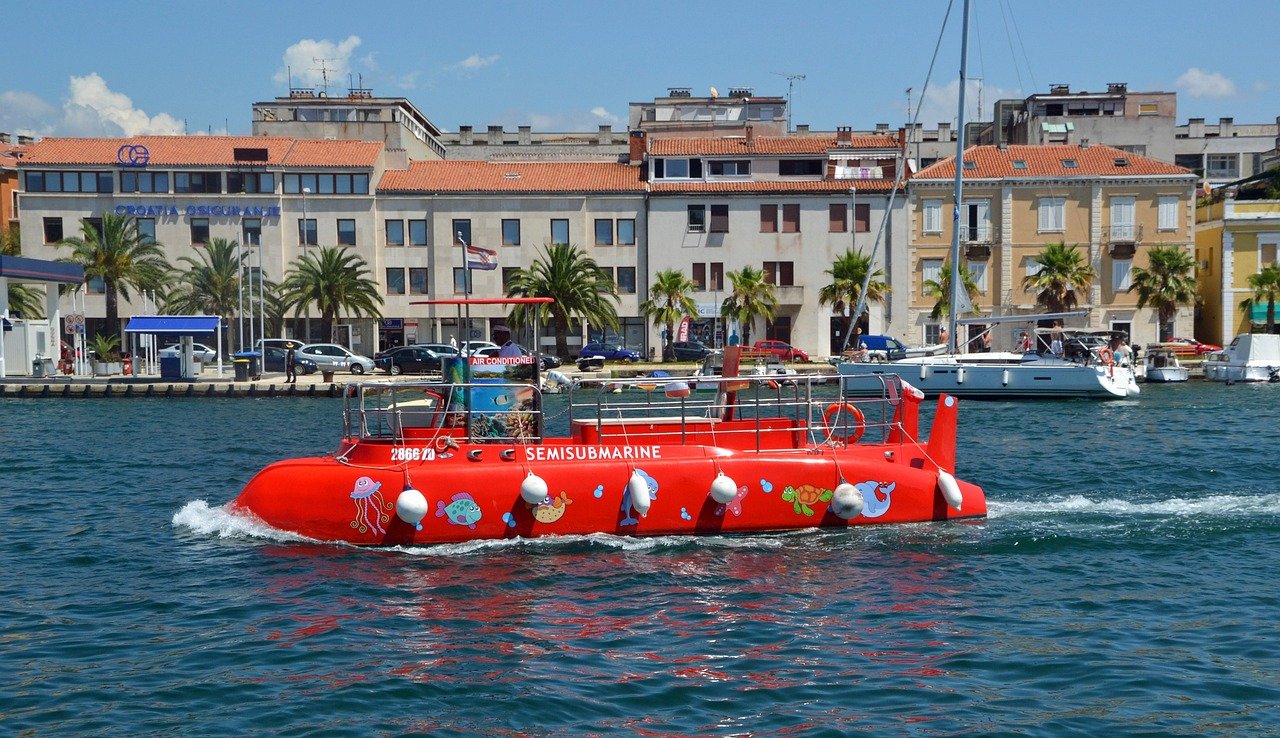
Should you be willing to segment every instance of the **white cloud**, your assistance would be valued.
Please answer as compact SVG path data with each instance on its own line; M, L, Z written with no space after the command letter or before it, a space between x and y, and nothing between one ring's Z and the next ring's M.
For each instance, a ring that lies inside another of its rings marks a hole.
M916 98L912 103L912 114L917 103L922 106L918 120L924 129L934 129L939 122L956 124L959 89L959 80L955 79L944 87L935 87L928 90L922 103ZM967 84L966 93L966 121L971 122L978 120L991 120L995 101L1008 98L1024 98L1022 91L985 85L979 80L970 79ZM904 101L898 105L897 110L903 110ZM909 116L903 116L900 120L909 120Z
M0 92L0 130L32 136L126 136L156 134L164 135L185 133L185 123L166 112L152 116L135 107L130 97L110 89L106 81L95 72L84 76L70 78L67 97L59 108L30 93L10 91Z
M500 55L481 56L477 54L472 55L461 61L446 67L452 69L471 72L494 65L501 59Z
M495 123L501 123L508 127L529 124L535 132L595 132L601 124L609 124L616 130L625 125L625 120L608 112L605 108L598 106L589 111L571 110L554 113L509 112L500 116Z
M285 49L282 60L285 65L278 69L273 78L276 83L288 83L301 87L323 87L326 76L329 86L346 87L347 76L351 71L352 56L361 44L360 37L353 35L338 43L327 40L304 39Z
M1208 72L1192 66L1177 79L1177 86L1193 97L1218 98L1230 97L1236 94L1236 84L1218 72Z

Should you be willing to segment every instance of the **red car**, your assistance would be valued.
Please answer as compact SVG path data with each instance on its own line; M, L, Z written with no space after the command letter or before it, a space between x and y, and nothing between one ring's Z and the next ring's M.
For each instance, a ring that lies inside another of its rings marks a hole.
M779 356L783 361L806 362L810 361L809 355L800 349L793 347L787 342L776 340L759 340L754 345L754 350Z
M1201 355L1222 350L1221 346L1214 345L1201 342L1193 338L1178 337L1170 338L1167 343L1180 344L1193 347L1196 355Z

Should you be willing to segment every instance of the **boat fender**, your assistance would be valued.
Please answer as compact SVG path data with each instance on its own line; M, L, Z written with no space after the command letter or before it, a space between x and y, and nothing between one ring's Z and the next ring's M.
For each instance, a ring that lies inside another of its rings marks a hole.
M951 474L940 469L938 473L938 485L947 504L957 510L961 509L963 498L961 491L956 480Z
M1007 386L1009 382L1010 377L1008 368L1002 371L1002 386Z
M924 381L928 379L929 375L929 366L926 364L922 364L920 368L920 380Z
M863 434L865 427L865 419L863 413L855 406L847 402L838 402L828 405L823 414L823 429L828 440L838 439L850 444L857 442ZM852 416L852 422L842 422L836 425L841 413L845 413ZM844 435L837 434L837 428L848 432Z
M665 395L670 398L676 399L689 397L691 391L689 385L682 381L673 381L666 384L664 388Z
M850 520L861 514L864 504L864 499L860 492L851 484L843 482L835 488L830 506L831 513L845 520Z
M957 384L963 384L965 377L965 366L961 366L957 368L956 376L957 376Z
M710 495L713 500L719 504L726 505L732 502L737 493L737 486L734 480L720 472L710 485Z
M527 476L522 482L520 488L520 494L522 498L527 504L535 506L545 503L549 493L549 489L545 480L536 474L529 472Z
M638 473L633 472L627 484L627 488L633 510L642 517L646 516L651 506L651 499L648 481Z
M422 493L410 485L405 488L396 499L395 506L397 516L405 522L415 527L418 532L422 530L421 521L430 509L425 497Z

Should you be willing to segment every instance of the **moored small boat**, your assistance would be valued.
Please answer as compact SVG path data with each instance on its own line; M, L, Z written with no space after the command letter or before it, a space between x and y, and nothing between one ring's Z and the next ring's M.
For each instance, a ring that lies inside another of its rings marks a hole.
M983 489L954 478L957 400L947 395L939 399L927 442L918 436L920 393L894 379L885 379L880 398L854 400L831 394L828 377L798 377L795 386L776 392L746 377L717 378L715 397L694 396L684 381L672 378L659 392L609 393L593 390L569 391L567 435L549 434L537 385L508 381L374 381L348 385L344 400L344 434L335 455L279 461L258 472L230 507L277 528L317 540L379 546L595 533L635 536L718 534L980 518L987 514Z
M1280 335L1268 334L1240 334L1222 350L1206 354L1202 366L1206 380L1229 382L1280 382Z
M1144 360L1145 370L1145 381L1155 383L1185 382L1189 380L1189 369L1181 365L1175 351L1171 349L1152 346L1147 348Z

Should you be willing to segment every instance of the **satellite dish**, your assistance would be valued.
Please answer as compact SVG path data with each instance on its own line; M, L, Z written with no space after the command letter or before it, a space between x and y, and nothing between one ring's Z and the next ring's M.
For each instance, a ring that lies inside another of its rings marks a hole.
M710 89L710 96L714 99L718 98L718 90L713 85Z

